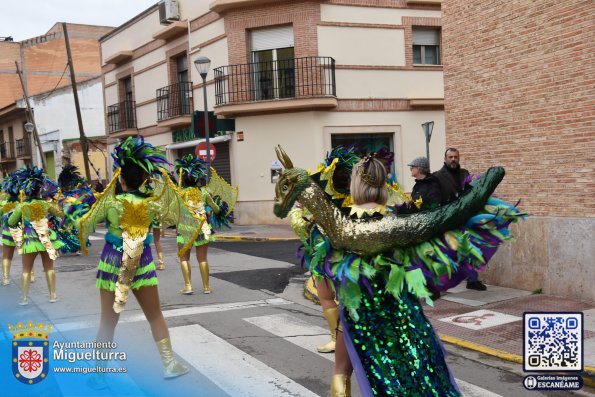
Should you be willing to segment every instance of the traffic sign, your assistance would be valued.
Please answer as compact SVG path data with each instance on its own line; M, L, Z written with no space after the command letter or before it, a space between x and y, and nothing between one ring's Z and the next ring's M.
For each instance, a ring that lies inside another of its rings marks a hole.
M201 141L197 146L195 150L197 157L203 161L208 161L207 158L207 148L206 141ZM214 145L213 144L209 144L210 148L210 162L214 161L216 156L216 150Z

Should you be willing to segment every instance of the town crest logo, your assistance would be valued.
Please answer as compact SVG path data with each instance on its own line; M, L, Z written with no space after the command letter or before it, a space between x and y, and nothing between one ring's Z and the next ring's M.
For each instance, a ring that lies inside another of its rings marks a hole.
M9 325L9 329L13 335L12 346L12 372L16 379L25 384L35 384L40 382L46 378L49 368L49 346L48 335L52 329L52 324L45 325L41 322L36 325L30 320L25 326L20 322L15 326Z

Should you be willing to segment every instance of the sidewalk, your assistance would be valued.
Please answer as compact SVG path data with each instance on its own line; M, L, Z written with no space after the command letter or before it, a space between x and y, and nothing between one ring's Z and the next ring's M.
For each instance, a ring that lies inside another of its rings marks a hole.
M595 386L595 302L585 302L544 294L536 294L526 291L489 285L487 291L467 290L464 283L442 295L433 307L425 305L424 311L443 341L519 364L523 364L523 312L583 312L583 346L584 368L588 375L583 377L586 385ZM298 241L288 225L255 225L245 226L233 225L231 229L216 233L218 241ZM305 296L310 299L315 291L305 285Z

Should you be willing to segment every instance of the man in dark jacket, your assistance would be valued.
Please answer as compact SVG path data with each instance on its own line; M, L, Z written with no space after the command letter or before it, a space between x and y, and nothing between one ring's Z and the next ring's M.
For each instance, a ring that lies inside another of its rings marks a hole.
M467 170L460 167L459 159L460 159L458 150L454 148L449 148L445 151L444 166L433 174L440 185L441 193L442 195L441 204L444 204L457 198L463 192L466 183L469 178L469 173Z
M445 151L444 162L444 166L439 170L433 174L440 186L441 192L441 203L445 204L453 200L457 199L464 190L469 181L469 171L460 167L460 160L459 151L454 148L449 148ZM482 291L488 289L478 278L478 273L474 270L470 270L467 280L467 288Z

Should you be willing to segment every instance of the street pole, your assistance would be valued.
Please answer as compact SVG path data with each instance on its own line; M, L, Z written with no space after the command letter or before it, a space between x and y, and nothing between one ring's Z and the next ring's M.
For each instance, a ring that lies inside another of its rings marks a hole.
M33 113L31 108L27 90L22 77L22 73L20 69L17 61L15 61L16 68L21 84L26 103L27 108L30 120L34 127L33 132L34 137L39 150L42 166L43 170L47 171L46 161L40 141ZM31 161L33 164L33 150L31 150ZM30 145L32 149L32 142L29 136Z
M78 125L83 157L84 161L85 175L89 183L91 181L89 164L88 149L88 145L85 134L81 114L76 81L74 68L72 60L68 33L66 23L62 22L62 27L65 39L66 48L69 68L70 70L71 83L73 92Z
M203 81L204 108L204 117L205 135L207 159L207 176L206 183L208 184L210 180L211 172L210 144L209 140L210 138L209 124L208 115L207 96L206 79L206 74L205 76L201 76Z
M427 122L422 124L422 128L425 136L426 144L426 157L428 161L428 164L430 164L430 154L429 147L433 129L434 123L432 120L431 122Z

